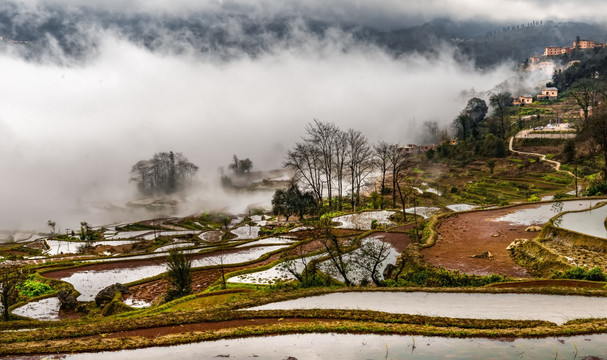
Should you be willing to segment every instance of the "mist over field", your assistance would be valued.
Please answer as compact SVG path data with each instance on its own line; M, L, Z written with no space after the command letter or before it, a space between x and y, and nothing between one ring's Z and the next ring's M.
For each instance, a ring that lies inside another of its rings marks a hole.
M285 152L303 135L306 124L314 119L335 123L343 129L353 128L363 131L371 141L382 140L401 143L418 143L422 137L422 122L431 119L447 127L472 95L485 95L508 78L510 88L531 89L550 77L545 73L531 79L519 79L510 61L481 71L470 61L462 60L451 45L438 42L434 55L414 53L395 55L384 48L335 26L317 32L301 19L291 19L281 35L258 33L255 51L242 51L235 47L217 45L204 52L181 36L184 32L155 27L148 30L157 36L152 42L135 40L121 28L82 22L70 37L81 51L75 57L50 33L29 47L3 45L0 55L0 159L1 188L0 229L44 229L47 220L52 219L62 228L74 228L82 220L97 225L147 218L148 214L127 210L124 203L140 198L133 183L128 182L131 165L160 151L180 152L200 168L194 188L184 197L179 216L217 208L238 214L250 204L269 205L270 193L242 195L225 193L218 184L218 168L227 166L234 154L252 159L256 170L281 168ZM73 6L90 2L48 1L22 1L15 9L22 11L21 26L46 17L50 5L74 13ZM161 2L141 1L133 11L146 12L168 11ZM232 17L229 36L241 39L246 46L247 31ZM409 11L395 2L382 1L377 16L393 7L405 15ZM194 7L196 11L205 11L204 7L185 1L177 1L173 13ZM123 2L103 2L99 7L111 14L121 8ZM309 6L299 2L300 12L314 12L324 6L312 1ZM218 3L228 8L245 5L227 1ZM263 14L269 3L261 1L256 9ZM204 2L212 11L219 11L213 2Z

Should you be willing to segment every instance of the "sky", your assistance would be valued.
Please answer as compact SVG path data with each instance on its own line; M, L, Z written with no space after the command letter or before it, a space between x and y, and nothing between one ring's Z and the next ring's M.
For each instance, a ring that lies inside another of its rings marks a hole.
M452 49L444 44L435 58L414 54L396 57L368 43L359 43L339 30L331 30L321 37L294 23L289 44L277 42L255 57L242 53L225 60L186 49L179 52L152 51L125 38L121 32L110 29L85 28L95 43L95 50L82 61L69 59L58 49L51 46L44 50L46 55L35 61L23 57L15 47L5 47L0 53L0 171L3 177L0 189L0 230L45 230L46 220L54 220L61 228L75 228L80 221L101 225L130 220L142 220L151 215L127 210L126 203L141 197L129 179L130 166L161 151L180 152L201 168L195 188L181 199L184 204L177 215L187 215L215 209L241 214L251 204L269 205L269 194L230 194L222 190L218 183L219 168L227 166L234 154L241 158L250 158L258 170L281 168L286 151L303 135L306 124L314 119L335 123L344 130L351 128L363 131L372 142L381 140L404 144L419 141L421 124L430 119L447 127L468 100L461 92L488 91L514 75L513 64L508 63L481 72L469 63L456 61ZM378 0L370 12L368 3L306 1L292 3L296 11L320 14L327 12L347 18L395 17L428 16L487 16L503 7L500 2L459 2L463 9L474 9L474 14L464 15L450 2L432 0L423 3ZM112 11L162 12L215 11L223 7L240 10L245 6L264 13L267 8L277 13L288 11L266 1L132 1L127 5L122 1L23 0L21 5L25 21L43 17L49 6L69 7L84 4ZM542 3L533 1L525 5L538 10Z
M181 15L193 12L216 13L228 12L262 16L289 15L309 16L315 18L333 20L337 19L361 24L381 26L400 26L404 24L417 24L437 18L446 17L456 20L483 20L520 23L536 20L560 20L594 21L602 22L607 11L607 3L600 0L588 0L583 2L576 0L429 0L422 1L402 0L375 0L371 1L351 0L293 0L289 1L261 0L135 0L128 1L118 0L17 0L22 4L33 8L43 5L70 7L84 6L118 12L132 12Z

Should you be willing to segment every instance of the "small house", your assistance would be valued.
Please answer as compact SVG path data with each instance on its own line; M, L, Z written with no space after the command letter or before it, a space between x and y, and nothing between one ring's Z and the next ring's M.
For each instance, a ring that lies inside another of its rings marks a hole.
M523 95L516 98L514 98L512 104L514 106L522 106L533 103L533 96L531 95Z
M551 88L546 88L542 90L541 94L537 96L538 101L539 100L556 100L558 97L558 89L554 87L549 87Z

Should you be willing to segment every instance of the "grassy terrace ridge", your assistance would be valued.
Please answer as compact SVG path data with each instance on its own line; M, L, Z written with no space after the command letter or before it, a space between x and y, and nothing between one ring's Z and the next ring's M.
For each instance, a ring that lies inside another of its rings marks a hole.
M12 332L0 331L0 355L22 354L70 353L77 352L131 349L152 346L171 345L236 337L300 333L323 333L327 332L348 333L399 334L456 337L525 337L566 336L607 332L607 319L595 319L573 320L559 326L547 321L525 320L498 320L464 319L387 313L374 311L350 310L311 310L235 311L251 306L298 297L348 291L422 291L444 292L440 289L407 288L403 289L350 289L334 288L267 291L255 291L235 288L228 290L189 296L164 305L155 309L148 309L107 317L95 323L79 320L44 323L28 321L15 321L10 328L3 323L2 330L41 326L34 330ZM164 328L172 326L186 326L196 323L201 329L183 332L172 331L157 337L145 337L137 334L136 329ZM559 289L542 289L540 293L566 293L593 296L607 296L607 290ZM455 292L512 293L498 288L487 287L480 289L459 289ZM188 309L187 304L205 300L206 309ZM258 325L247 325L251 319L269 319L273 321ZM538 293L537 289L516 289L516 293ZM213 323L213 329L204 329L204 323ZM234 321L243 321L239 327L233 327ZM181 305L179 312L170 310Z

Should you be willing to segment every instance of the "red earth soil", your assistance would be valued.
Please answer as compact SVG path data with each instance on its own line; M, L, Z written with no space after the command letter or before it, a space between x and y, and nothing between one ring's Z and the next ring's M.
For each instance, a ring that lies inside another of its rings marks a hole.
M449 270L455 270L466 273L480 275L499 274L518 278L531 277L524 268L515 263L510 256L510 252L506 248L514 239L525 238L530 239L535 237L537 233L524 231L528 227L524 225L513 225L507 222L493 220L514 211L539 206L534 204L532 205L524 205L503 209L490 210L458 214L441 220L438 226L439 237L434 246L422 250L424 260L434 265L443 267ZM490 258L471 258L471 256L484 253L488 251L494 256Z

